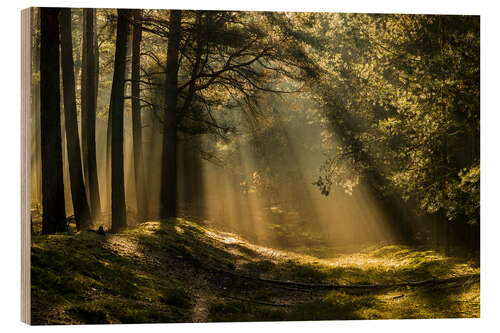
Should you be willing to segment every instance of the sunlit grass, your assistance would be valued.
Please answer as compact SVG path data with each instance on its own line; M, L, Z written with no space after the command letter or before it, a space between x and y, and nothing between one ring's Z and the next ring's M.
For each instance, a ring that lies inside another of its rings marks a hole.
M258 279L275 279L314 283L357 284L376 284L407 281L417 281L433 278L439 279L479 272L477 263L458 258L445 257L433 251L400 245L374 244L364 246L358 250L334 247L276 249L253 244L239 236L178 218L159 222L151 221L119 234L100 235L92 232L84 232L32 237L32 290L34 323L84 323L167 322L190 321L200 299L206 297L208 315L203 321L291 320L478 317L479 313L479 282L453 283L438 286L402 287L384 289L339 290L305 293L279 289L266 284ZM230 274L253 277L255 286L242 284ZM277 307L265 304L285 304Z

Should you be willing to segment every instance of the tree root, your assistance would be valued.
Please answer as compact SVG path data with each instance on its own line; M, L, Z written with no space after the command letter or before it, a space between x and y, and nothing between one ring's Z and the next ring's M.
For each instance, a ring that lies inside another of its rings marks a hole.
M429 279L420 281L404 282L381 284L333 284L311 283L292 281L277 280L271 279L266 279L244 275L237 274L233 272L222 270L217 270L221 273L228 274L241 279L251 280L283 287L293 287L303 289L327 290L348 289L385 289L397 287L416 286L437 285L446 284L454 282L459 282L463 283L472 280L479 280L480 276L480 273L470 274L448 278L442 279Z
M261 305L271 306L278 307L292 307L297 305L292 304L288 304L276 303L261 301L244 298L235 297L235 296L226 295L222 295L222 297L246 302L253 303Z
M345 285L337 284L324 284L304 283L292 281L285 281L265 279L261 279L262 281L267 283L289 285L312 289L323 289L327 290L344 289L384 289L397 287L414 286L436 285L445 284L453 282L463 282L474 279L474 280L479 279L480 275L478 274L469 274L461 276L442 279L429 279L420 281L378 284L349 284Z

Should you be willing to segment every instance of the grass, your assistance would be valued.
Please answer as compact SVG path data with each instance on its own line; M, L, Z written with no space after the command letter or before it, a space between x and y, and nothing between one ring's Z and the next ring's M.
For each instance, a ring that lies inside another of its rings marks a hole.
M148 222L119 234L102 236L91 232L72 232L48 236L36 235L32 236L32 320L34 324L126 323L213 321L238 321L433 318L479 317L479 282L378 290L295 291L282 289L259 282L258 278L288 280L315 283L360 284L375 284L451 277L480 272L476 262L456 257L445 257L429 249L387 244L369 244L358 249L338 248L325 246L291 247L279 250L252 244L235 235L221 232L183 219L171 219L163 222ZM239 280L237 275L252 276L252 280Z
M363 319L358 312L362 309L367 309L372 308L377 304L377 299L371 295L350 295L342 291L334 291L319 300L302 304L295 309L289 314L288 319L293 320L340 320Z
M358 252L348 253L337 252L334 248L330 249L328 257L320 258L305 254L298 254L295 250L291 252L283 252L286 259L274 265L273 269L262 271L260 275L264 277L303 281L305 282L320 281L327 283L348 284L376 284L393 283L434 279L441 279L460 275L480 273L477 261L454 257L446 257L434 251L421 248L416 248L400 245L392 245L388 246L380 245L363 248Z
M220 322L250 321L274 321L285 320L285 313L281 311L275 310L265 306L254 304L250 302L232 300L225 302L217 302L210 304L209 311L211 321Z
M114 249L105 237L89 232L83 232L73 235L65 235L37 236L33 237L31 256L32 264L32 297L34 302L33 321L38 324L91 323L118 323L186 321L186 317L177 313L187 312L191 297L180 283L174 279L156 276L142 267L144 263L132 256L125 255ZM45 309L49 310L47 315Z
M422 288L401 288L381 293L337 291L332 291L316 300L305 302L283 310L278 310L252 303L252 299L246 302L229 300L225 302L219 301L212 304L210 308L210 318L215 321L290 320L296 321L307 320L341 320L380 319L465 318L474 318L479 317L479 283L465 286L454 286Z

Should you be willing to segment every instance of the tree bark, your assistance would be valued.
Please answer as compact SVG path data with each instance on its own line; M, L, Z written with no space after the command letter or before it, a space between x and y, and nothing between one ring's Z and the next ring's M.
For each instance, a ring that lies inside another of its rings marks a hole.
M106 195L106 209L109 213L111 210L111 190L110 192L111 186L111 162L112 128L112 116L111 109L109 109L108 114L107 124L106 141L106 190L107 188Z
M94 220L99 216L101 211L97 170L95 135L96 107L96 67L94 43L94 14L92 8L85 8L83 18L83 27L82 70L82 83L81 87L82 93L81 103L82 107L82 144L87 148L83 148L84 174L87 169L86 181L88 181L87 186L89 192L91 213Z
M176 120L177 106L178 59L181 29L181 10L170 10L169 35L167 49L166 90L166 108L163 127L162 162L161 197L161 205L160 218L176 217L177 213L177 151L176 147L177 143L177 124Z
M43 207L42 234L49 234L67 231L63 181L60 102L59 73L59 9L53 8L41 8L41 48L40 53L41 125L42 184L42 203Z
M133 144L133 151L136 191L137 217L139 221L143 221L147 216L146 207L146 196L144 184L144 172L142 144L142 126L141 117L140 94L140 46L142 34L141 25L142 16L141 11L140 9L134 10L134 22L132 44L132 63L131 74L132 112Z
M111 144L111 185L112 197L111 201L112 211L112 232L118 232L126 227L126 212L124 186L123 136L124 118L123 120L125 75L127 42L129 19L131 10L122 9L118 9L118 17L115 58L110 107L112 133Z
M61 40L63 94L65 127L66 131L66 138L71 191L73 207L77 229L81 230L88 227L90 222L90 210L87 199L84 185L81 159L80 142L78 134L78 127L76 109L75 81L72 40L71 25L71 8L61 9L60 18Z
M81 141L82 147L81 151L82 155L82 159L84 182L86 186L87 195L89 196L89 204L92 205L90 198L89 176L88 165L88 140L87 136L88 130L88 121L87 102L88 98L87 94L88 88L88 76L87 72L88 68L88 55L86 51L88 48L88 39L86 34L87 28L86 19L88 14L86 9L82 9L83 13L82 18L82 39L81 56L80 98L81 120ZM92 206L90 206L91 210Z
M99 66L99 47L97 31L97 10L95 7L93 10L93 43L95 59L94 64L95 62L95 93L94 98L95 96L95 105L96 111L98 108L98 102L99 80L99 73L100 75Z

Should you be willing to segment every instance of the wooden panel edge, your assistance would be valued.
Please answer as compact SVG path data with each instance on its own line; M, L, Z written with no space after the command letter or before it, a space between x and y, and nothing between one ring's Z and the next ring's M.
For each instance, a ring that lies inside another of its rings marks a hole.
M21 11L21 112L21 321L27 324L31 324L31 281L30 256L31 232L30 209L30 190L31 176L30 169L31 165L30 156L30 127L31 83L32 71L31 60L32 34L31 17L33 8L28 8Z

